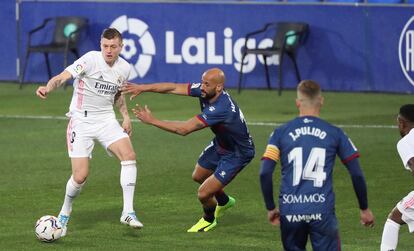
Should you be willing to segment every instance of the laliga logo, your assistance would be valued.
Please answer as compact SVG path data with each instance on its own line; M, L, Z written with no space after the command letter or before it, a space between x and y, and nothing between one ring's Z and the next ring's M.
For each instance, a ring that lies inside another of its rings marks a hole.
M130 62L134 62L136 60L135 64L130 63L134 70L130 73L129 79L133 79L137 77L143 78L149 70L152 62L152 57L156 54L156 50L154 41L151 35L148 30L148 25L144 22L138 19L134 18L128 18L125 14L115 19L110 26L117 29L124 36L123 40L124 46L121 52L121 54L124 58ZM137 54L138 50L140 53Z
M412 26L414 20L414 16L409 20L404 27L399 40L399 59L402 70L405 76L414 87L414 79L413 81L414 73L414 30Z

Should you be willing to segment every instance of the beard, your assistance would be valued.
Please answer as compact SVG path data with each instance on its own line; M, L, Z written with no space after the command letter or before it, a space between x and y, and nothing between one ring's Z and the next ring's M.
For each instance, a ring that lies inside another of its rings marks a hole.
M213 98L214 96L215 98L216 93L214 92L209 93L202 91L201 93L201 97L206 100L209 100Z

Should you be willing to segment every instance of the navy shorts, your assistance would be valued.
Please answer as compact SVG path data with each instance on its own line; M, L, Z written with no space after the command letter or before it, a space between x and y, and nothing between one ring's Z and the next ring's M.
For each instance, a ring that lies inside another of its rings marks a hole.
M230 152L223 154L219 154L217 151L217 147L212 143L207 146L201 154L199 158L198 163L201 167L208 169L214 172L214 176L224 185L226 185L254 158L249 156L237 156L237 153Z
M337 251L341 250L337 219L334 213L331 214L322 214L300 215L283 215L280 217L281 225L280 223L282 242L285 251L305 251L308 236L310 236L313 251Z

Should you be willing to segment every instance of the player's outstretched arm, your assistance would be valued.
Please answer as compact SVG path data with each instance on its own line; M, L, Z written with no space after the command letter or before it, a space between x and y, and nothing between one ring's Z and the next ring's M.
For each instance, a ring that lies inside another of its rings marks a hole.
M158 119L153 116L151 112L147 106L143 107L137 104L132 110L136 117L144 123L152 125L164 130L170 132L184 136L198 130L202 129L207 126L196 117L194 117L185 122L167 121L163 121Z
M43 99L46 99L48 94L49 93L62 85L68 80L72 78L72 76L68 71L64 70L64 71L50 79L47 84L46 86L40 86L36 91L36 95Z
M121 88L122 93L125 94L129 93L131 94L130 99L131 100L143 92L147 92L164 93L169 94L184 95L188 95L188 84L178 84L169 82L165 82L149 84L135 84L127 82L127 83L123 84Z

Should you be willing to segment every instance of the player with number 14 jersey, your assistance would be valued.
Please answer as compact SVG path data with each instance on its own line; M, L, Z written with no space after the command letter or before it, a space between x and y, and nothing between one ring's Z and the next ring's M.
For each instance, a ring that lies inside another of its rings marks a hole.
M281 215L300 214L330 213L334 211L335 198L332 186L332 178L336 155L337 153L344 164L358 157L359 153L348 137L344 133L341 129L334 126L317 117L308 116L304 117L299 117L276 129L270 138L263 158L267 158L281 163L282 169L282 178L280 187L279 204Z

